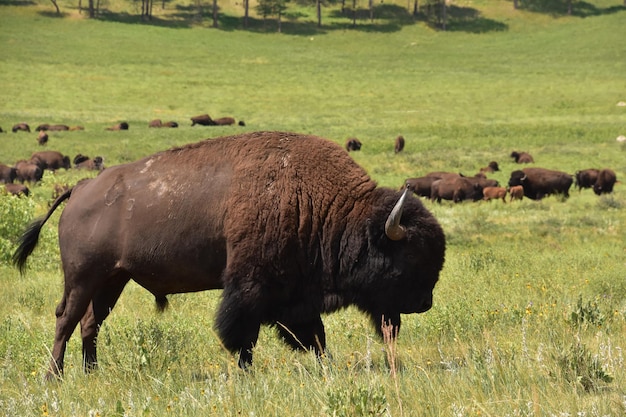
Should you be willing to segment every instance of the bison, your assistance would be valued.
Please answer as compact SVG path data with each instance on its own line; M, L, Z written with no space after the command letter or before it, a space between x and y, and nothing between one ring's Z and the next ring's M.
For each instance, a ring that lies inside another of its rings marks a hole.
M57 151L39 151L41 152L36 152L31 155L31 162L37 164L42 170L46 170L55 171L61 168L70 169L71 163L69 157L65 156L61 153Z
M49 138L47 133L43 130L41 130L38 135L37 140L39 144L40 145L42 146L47 144Z
M104 130L111 131L117 131L128 130L129 128L129 124L126 122L121 122L117 124L110 127L108 127Z
M616 182L617 182L616 175L614 171L610 169L603 169L598 173L596 181L593 186L593 190L596 195L600 195L604 193L611 193Z
M29 125L26 123L17 123L19 124L15 124L12 128L12 132L15 133L19 131L31 132Z
M525 196L534 200L539 200L548 195L555 194L562 194L565 198L569 198L569 189L573 182L573 177L567 173L543 168L525 168L522 170L512 171L508 184L510 187L519 185L523 186Z
M508 190L510 198L509 200L510 202L514 200L523 200L524 193L524 189L522 185L516 185L518 186L513 186L509 187L509 190Z
M491 173L499 171L499 166L498 162L494 161L492 161L485 167L480 168L479 172L482 173Z
M346 141L345 148L348 152L353 151L358 151L362 148L362 143L356 138L350 138Z
M43 169L38 165L30 161L21 160L17 162L15 166L16 172L16 179L22 183L26 182L35 183L41 180L43 176Z
M575 180L575 188L579 188L579 191L585 188L592 188L596 181L598 177L599 170L594 168L589 168L591 169L587 169L576 171L574 176Z
M220 117L222 118L215 119L213 120L214 124L214 125L221 126L227 126L234 125L236 121L235 120L233 117Z
M42 227L63 201L68 200L58 222L58 240L65 279L63 296L56 310L57 321L49 377L62 373L66 346L77 324L81 324L84 368L95 368L97 332L131 278L154 295L159 308L166 307L168 294L223 288L215 322L217 333L226 348L239 356L239 366L246 369L251 363L261 324L273 325L287 344L295 349L313 350L321 356L327 343L321 315L354 305L369 316L379 335L387 331L396 338L401 324L401 314L424 313L432 307L434 288L444 263L445 237L441 226L423 204L408 192L378 187L339 145L315 136L281 132L257 132L208 140L158 153L138 161L105 169L98 177L82 180L55 200L46 215L27 226L12 261L24 273L27 259L36 246Z
M3 164L0 163L0 183L13 183L17 177L17 171L15 167L13 167Z
M506 202L507 189L503 187L497 187L489 186L483 188L483 199L487 201L494 199L501 199L505 204Z
M191 126L199 125L206 126L211 126L215 125L215 123L211 117L207 114L191 117L192 122Z
M397 137L395 141L394 152L397 153L401 152L403 150L405 145L405 141L404 137L400 135L400 136Z
M105 168L103 164L103 159L100 155L93 158L93 159L89 158L78 161L80 162L75 162L75 168L78 169L92 170L97 171L101 171Z
M439 178L434 177L430 176L422 176L424 177L409 178L404 182L403 188L407 188L418 196L430 198L431 194L431 187L433 182L438 180Z
M483 185L475 178L457 176L459 177L450 176L434 181L431 186L431 201L436 201L441 204L441 199L450 200L456 203L466 200L470 200L477 201L483 199Z
M533 158L529 153L525 152L521 152L513 151L510 156L513 158L515 162L520 164L525 163L534 163L534 159Z
M29 188L26 186L22 184L10 184L8 183L4 185L4 186L6 193L12 195L20 197L21 196L29 196L30 192Z

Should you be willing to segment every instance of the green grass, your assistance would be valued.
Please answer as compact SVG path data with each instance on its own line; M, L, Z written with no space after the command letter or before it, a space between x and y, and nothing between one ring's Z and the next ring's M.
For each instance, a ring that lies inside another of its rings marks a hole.
M211 29L208 15L197 21L187 7L156 10L153 24L141 23L130 3L110 0L103 18L93 21L79 17L74 3L60 1L63 18L53 17L51 3L42 1L26 6L0 1L0 126L7 131L16 122L82 124L85 131L51 133L48 148L70 154L102 155L109 166L130 161L172 146L232 133L261 130L286 130L321 135L342 144L351 135L365 143L361 152L351 154L381 186L400 187L405 178L440 169L472 174L495 159L503 170L493 176L504 184L516 166L508 156L513 149L530 151L539 166L571 172L590 167L611 167L622 182L626 175L626 148L614 139L626 133L626 108L615 105L626 100L626 51L623 41L624 10L621 1L576 2L575 15L568 18L558 7L537 12L538 2L527 2L521 11L502 1L455 2L450 30L445 33L400 14L371 23L360 19L355 29L331 7L326 8L323 29L315 28L312 9L291 5L292 11L304 16L284 24L282 34L256 20L250 30L242 30L239 6L221 1L220 29ZM446 263L435 292L435 306L427 314L405 316L397 347L378 341L365 316L352 308L324 317L331 359L318 363L313 356L289 351L269 328L262 329L251 372L241 373L211 328L220 291L171 296L171 309L161 316L153 312L151 295L131 283L102 329L99 345L100 370L86 377L82 372L79 332L69 342L63 383L43 383L54 332L54 309L61 296L62 280L56 236L57 213L43 231L41 245L29 260L30 271L23 277L7 264L24 223L47 210L54 183L75 183L87 173L72 171L47 174L28 200L0 196L0 405L1 415L167 415L347 416L364 415L423 416L618 416L626 413L626 386L623 351L626 346L626 284L624 272L626 191L620 183L612 196L598 198L589 190L573 191L567 201L552 197L540 202L438 204L424 202L443 225L448 241ZM11 164L39 149L35 133L0 134L0 162ZM203 113L246 120L246 127L192 128L188 117ZM149 119L177 120L180 129L147 129ZM408 140L404 153L394 155L392 141L400 133ZM124 119L131 125L128 132L108 132L103 129Z

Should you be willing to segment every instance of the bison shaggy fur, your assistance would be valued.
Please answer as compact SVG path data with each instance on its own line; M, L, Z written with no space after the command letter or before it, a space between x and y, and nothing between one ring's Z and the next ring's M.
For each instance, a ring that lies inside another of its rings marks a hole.
M598 195L605 193L612 193L614 186L617 181L615 172L610 169L603 169L599 171L596 181L593 186L594 193Z
M97 332L131 278L154 295L158 306L165 307L168 294L223 288L215 322L216 331L226 349L239 354L239 364L243 369L252 363L252 353L262 324L273 325L288 345L295 349L312 349L322 355L326 341L321 315L352 305L366 313L381 336L384 324L395 338L400 328L402 314L426 312L432 305L432 292L444 263L445 236L438 222L419 200L407 192L378 187L339 145L319 137L281 132L258 132L208 140L161 152L132 163L110 167L92 179L85 179L57 198L45 216L27 227L13 260L23 272L27 258L36 246L41 227L64 200L68 200L59 220L59 246L65 279L63 296L56 310L56 335L51 355L50 376L61 373L68 339L80 321L84 364L87 369L95 367Z

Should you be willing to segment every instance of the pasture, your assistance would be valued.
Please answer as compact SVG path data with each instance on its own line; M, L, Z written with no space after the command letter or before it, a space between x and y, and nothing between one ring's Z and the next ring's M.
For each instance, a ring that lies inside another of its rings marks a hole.
M240 132L282 130L315 134L342 144L349 137L359 137L364 148L350 154L382 186L399 188L406 178L442 170L472 174L495 159L502 170L490 176L504 185L517 166L509 156L514 149L531 152L537 166L573 173L584 168L612 168L622 183L626 178L626 145L615 140L626 131L626 77L626 51L623 40L625 11L622 0L577 1L574 16L528 9L514 10L510 2L488 0L452 2L460 9L472 9L479 17L470 22L459 19L444 33L424 24L383 18L372 24L361 19L353 29L328 8L323 28L297 23L313 13L311 9L293 3L294 15L306 16L287 22L282 33L262 29L244 30L234 21L241 16L240 5L224 2L223 28L211 30L208 18L179 22L165 12L151 25L132 18L135 6L108 1L109 19L90 20L79 17L74 3L59 1L63 17L55 17L51 3L41 0L27 4L0 0L0 128L0 163L12 164L38 150L37 133L10 132L14 123L83 125L83 131L51 132L46 147L70 155L102 156L107 166L128 162L173 146ZM0 197L0 414L8 416L161 416L165 415L266 416L620 416L626 414L626 233L626 185L618 183L612 195L598 197L590 190L571 190L569 200L552 196L540 201L425 204L441 222L447 237L446 263L434 293L434 307L426 314L405 316L397 344L379 341L367 318L354 308L324 316L330 357L318 362L314 356L290 351L270 328L262 328L251 371L242 373L211 327L220 291L169 296L170 309L156 314L150 293L130 283L99 334L99 371L83 375L79 330L69 342L63 382L44 382L54 333L54 312L63 288L56 236L57 212L46 226L24 277L9 264L17 237L28 222L48 210L54 184L72 184L95 173L73 170L46 173L29 198ZM191 127L190 117L205 113L244 120L247 126ZM178 129L148 129L149 120L178 121ZM394 138L401 133L407 141L403 153L393 154ZM129 131L105 131L122 120L129 123Z

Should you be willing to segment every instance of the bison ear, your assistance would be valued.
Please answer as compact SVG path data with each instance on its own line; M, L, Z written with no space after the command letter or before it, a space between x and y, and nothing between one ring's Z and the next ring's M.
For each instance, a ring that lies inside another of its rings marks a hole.
M400 224L403 208L409 189L405 188L404 192L392 210L386 221L385 226L385 233L390 240L396 241L403 240L406 236L406 231L405 227Z

